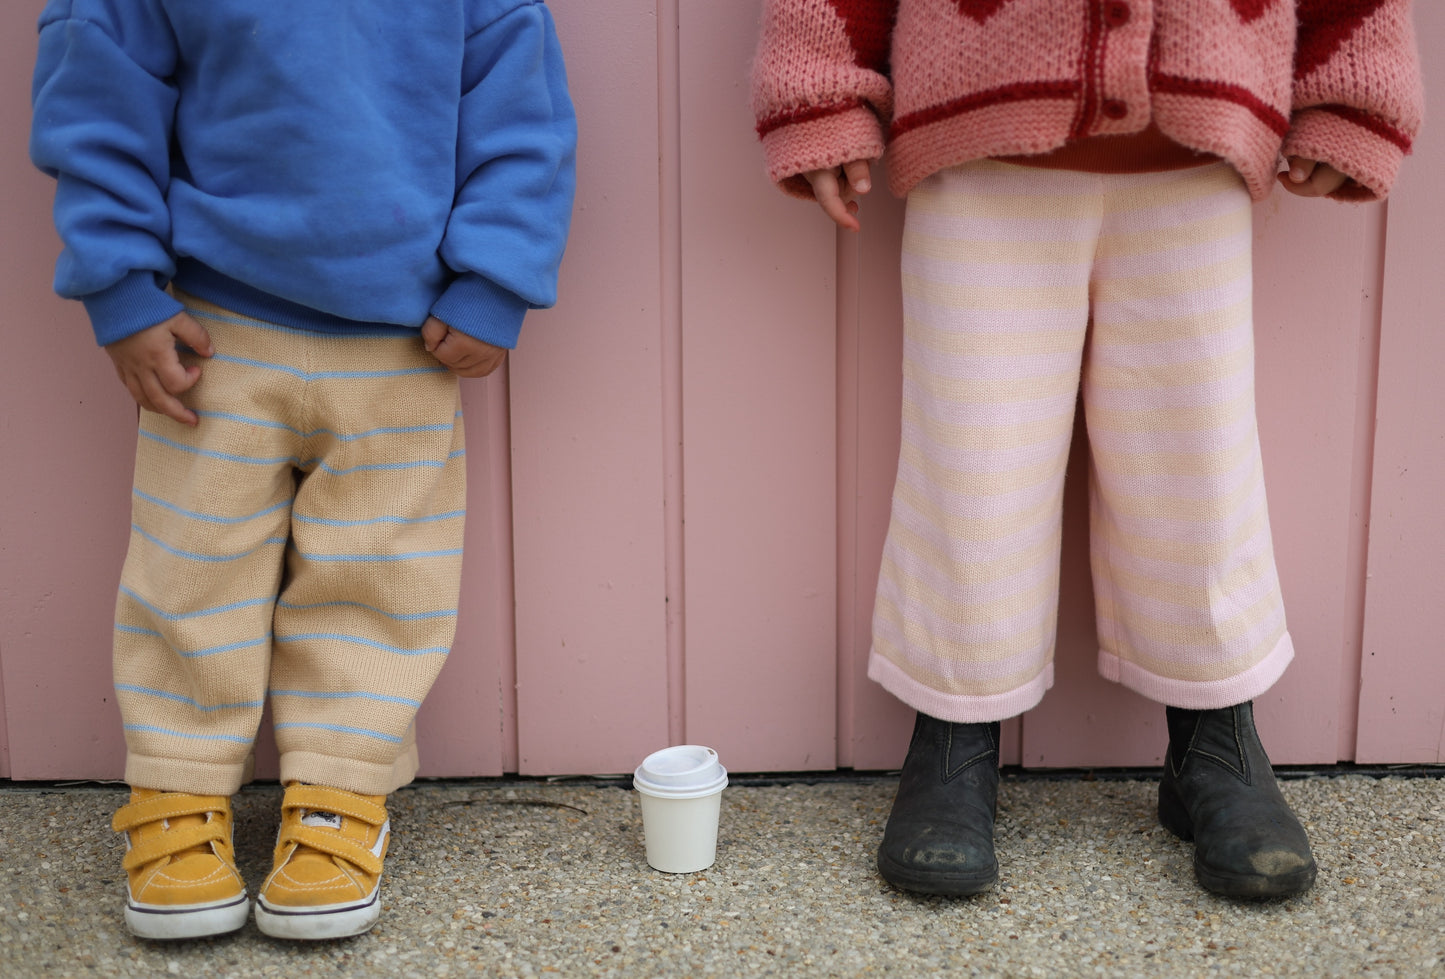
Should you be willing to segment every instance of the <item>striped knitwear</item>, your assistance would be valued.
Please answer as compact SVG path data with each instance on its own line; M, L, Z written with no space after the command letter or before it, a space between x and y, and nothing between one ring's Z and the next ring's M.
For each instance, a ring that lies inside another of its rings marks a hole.
M1225 163L1155 174L1090 174L978 161L930 176L909 195L903 245L905 358L902 450L877 597L869 675L911 706L939 719L979 723L1013 716L1035 705L1052 684L1065 469L1080 389L1090 441L1091 554L1101 674L1157 701L1198 710L1228 706L1259 696L1279 677L1293 656L1274 562L1254 410L1250 198L1238 174Z
M1271 191L1280 153L1328 163L1352 179L1334 196L1355 201L1384 197L1420 126L1423 100L1409 0L765 0L762 31L753 73L753 107L771 178L795 196L812 196L803 173L888 154L890 187L900 197L931 173L969 160L1045 153L1087 137L1132 135L1153 126L1186 148L1224 159L1237 170L1256 199Z
M413 718L445 661L455 631L465 502L464 440L457 379L428 354L415 334L335 335L305 332L250 319L182 295L188 309L212 335L216 355L201 362L202 378L183 398L201 419L195 429L144 410L136 458L132 532L117 602L113 670L127 743L126 781L135 786L208 795L230 795L246 778L263 705L270 700L283 778L381 796L410 781L418 767Z

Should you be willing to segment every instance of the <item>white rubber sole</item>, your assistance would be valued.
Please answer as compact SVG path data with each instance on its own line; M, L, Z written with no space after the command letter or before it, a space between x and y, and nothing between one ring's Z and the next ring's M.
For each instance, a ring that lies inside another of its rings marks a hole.
M255 909L255 918L258 929L264 934L274 938L296 940L323 940L349 937L367 932L380 917L380 882L364 901L320 906L302 909L287 909L269 905L262 897L258 897Z
M240 896L227 902L179 906L149 905L133 901L127 894L125 921L130 932L137 937L154 940L192 939L230 933L243 927L250 913L250 902L244 891Z

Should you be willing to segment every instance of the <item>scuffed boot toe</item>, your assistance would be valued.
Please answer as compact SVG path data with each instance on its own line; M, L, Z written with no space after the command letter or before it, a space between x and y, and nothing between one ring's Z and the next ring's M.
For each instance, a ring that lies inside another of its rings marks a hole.
M913 839L901 840L886 838L878 853L878 870L884 879L898 887L920 893L965 896L977 894L989 889L997 882L998 866L991 840L978 841L961 838L973 835L957 825L946 827L924 827Z
M926 894L968 896L989 890L999 877L993 842L998 782L998 723L961 724L941 721L920 712L877 859L879 874L890 883L905 890Z
M1171 741L1159 795L1159 822L1174 835L1195 844L1194 866L1198 882L1208 890L1224 896L1243 898L1279 898L1300 894L1312 887L1318 872L1306 833L1280 791L1252 720L1252 705L1247 703L1211 711L1167 710Z

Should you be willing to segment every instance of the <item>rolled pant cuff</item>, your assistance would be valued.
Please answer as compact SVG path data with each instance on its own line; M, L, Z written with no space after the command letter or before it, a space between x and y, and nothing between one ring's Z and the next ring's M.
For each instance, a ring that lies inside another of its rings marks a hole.
M1037 705L1046 691L1052 687L1054 678L1053 663L1047 663L1042 671L1021 687L1000 694L982 695L957 694L937 690L917 681L893 663L875 652L869 658L868 676L910 707L934 718L955 723L984 723L1012 718Z
M310 752L285 752L280 757L280 775L282 783L299 782L341 789L364 795L387 795L412 781L419 767L419 756L415 745L407 745L391 764L368 762Z
M127 755L124 777L129 786L168 792L179 792L196 795L230 796L235 794L244 783L250 780L252 773L251 759L237 763L217 763L146 756L131 753Z
M1194 710L1209 710L1233 706L1254 699L1267 691L1279 679L1295 655L1290 635L1286 632L1271 651L1258 664L1235 676L1217 680L1195 681L1163 677L1149 672L1137 665L1101 650L1097 669L1104 678L1118 683L1151 700L1168 706Z

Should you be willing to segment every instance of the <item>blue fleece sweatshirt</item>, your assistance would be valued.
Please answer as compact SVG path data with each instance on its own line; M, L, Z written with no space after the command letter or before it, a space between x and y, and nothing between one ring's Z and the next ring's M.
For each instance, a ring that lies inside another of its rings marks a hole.
M181 306L163 290L167 282L237 312L314 331L418 329L430 314L462 332L499 346L514 347L526 309L552 305L574 194L576 126L557 38L548 9L538 0L292 0L50 0L42 14L33 95L32 160L58 181L54 216L64 244L54 281L57 293L84 301L101 345L169 319Z

